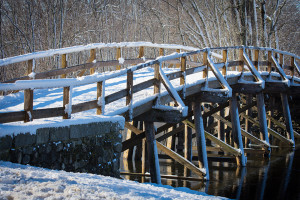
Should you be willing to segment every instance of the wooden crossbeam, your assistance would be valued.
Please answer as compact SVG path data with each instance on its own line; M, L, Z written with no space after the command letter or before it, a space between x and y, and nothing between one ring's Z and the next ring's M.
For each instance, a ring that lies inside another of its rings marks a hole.
M241 131L242 135L248 138L255 143L258 144L262 145L265 148L269 148L270 146L269 144L261 140L250 133L241 128ZM227 120L219 115L217 114L213 114L212 116L216 119L220 120L225 124L231 128L232 128L232 123ZM209 109L205 108L206 111Z
M279 121L272 117L273 116L267 115L265 116L272 121L272 122L285 130L286 130L286 126ZM293 129L294 136L298 138L300 138L300 134L294 130Z
M222 148L222 150L232 154L235 156L241 156L241 152L237 149L229 145L216 137L209 133L210 132L205 131L205 137L218 145ZM195 130L195 124L187 120L185 120L182 122L186 124Z
M293 141L286 138L272 129L270 128L266 128L268 129L268 133L272 135L283 142L290 145L294 145L294 142ZM247 119L252 123L257 126L259 126L259 122L258 122L254 119L252 117L248 116L243 113L241 113L241 116L246 119Z
M175 160L189 169L193 172L201 177L204 177L206 175L205 171L204 171L197 167L191 162L186 159L177 153L173 151L164 145L157 141L156 140L157 148L162 151Z

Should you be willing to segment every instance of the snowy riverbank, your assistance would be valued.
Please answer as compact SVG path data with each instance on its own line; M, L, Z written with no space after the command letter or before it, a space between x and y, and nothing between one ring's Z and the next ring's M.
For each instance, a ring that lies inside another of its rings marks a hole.
M173 188L170 186L166 186L151 184L143 184L131 181L118 179L99 175L80 173L71 173L63 171L59 171L39 168L35 167L16 164L0 161L0 199L136 199L187 199L203 199L207 200L214 199L225 199L227 198L210 196L206 194L185 188Z

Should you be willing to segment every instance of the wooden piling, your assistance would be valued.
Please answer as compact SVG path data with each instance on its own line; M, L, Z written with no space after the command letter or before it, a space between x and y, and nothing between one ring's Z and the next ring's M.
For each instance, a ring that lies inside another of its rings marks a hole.
M266 117L266 113L264 99L264 94L261 92L256 94L257 102L257 107L259 123L260 134L260 138L268 143L269 143L268 132L267 122ZM270 149L269 150L270 152Z
M152 122L145 121L146 138L148 154L148 162L150 171L151 181L152 183L161 184L160 170L158 156L157 148L154 131L154 123Z
M209 180L209 172L207 156L206 148L206 144L204 130L203 118L201 108L201 103L199 102L193 102L192 106L193 106L194 115L195 125L196 136L198 155L198 159L199 167L201 168L205 168L206 170L206 179Z
M236 93L233 93L231 98L230 101L230 111L231 115L232 131L234 142L235 148L236 148L240 149L241 153L241 155L240 157L236 157L238 167L239 166L246 166L246 159L244 153L241 130L239 117L238 108L237 96Z
M293 147L294 149L295 147L294 134L293 129L291 117L289 106L288 99L288 97L286 93L282 93L280 94L282 103L284 118L285 118L285 122L287 134L287 138L293 141L294 142Z

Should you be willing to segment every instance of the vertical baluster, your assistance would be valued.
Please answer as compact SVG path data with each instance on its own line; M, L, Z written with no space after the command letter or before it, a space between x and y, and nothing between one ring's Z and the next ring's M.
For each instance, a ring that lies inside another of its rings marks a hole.
M176 64L176 68L180 68L180 64ZM176 52L179 53L180 53L180 49L176 49Z
M257 71L259 71L259 66L258 62L259 58L259 50L254 50L254 65Z
M273 52L272 51L268 51L268 61L267 70L269 74L271 73L272 69L272 56Z
M121 59L121 49L122 48L118 47L116 53L116 58L118 61L120 57ZM121 65L117 65L116 68L116 70L120 70L121 69Z
M238 70L239 72L243 72L244 70L244 64L243 57L244 49L239 49L239 65Z
M28 122L33 120L32 112L33 110L33 90L29 89L25 89L27 90L24 90L24 110L26 113L25 112L24 122ZM27 76L32 73L33 64L33 60L28 60L28 65L26 73Z
M97 108L96 114L99 115L101 115L102 114L104 110L103 109L105 104L106 103L102 101L104 100L105 101L104 95L105 95L103 84L105 84L102 81L98 82L97 83L97 101L98 99ZM99 103L100 100L101 103Z
M159 93L160 91L160 81L159 68L159 64L155 64L154 67L154 76L155 80L154 87L154 94Z
M89 63L93 63L96 58L96 49L92 49L91 48L90 53ZM90 73L91 75L95 73L95 68L90 68Z
M63 90L63 107L65 111L66 109L66 105L68 104L70 99L69 100L70 87L64 87ZM62 68L66 68L67 66L66 54L62 54L61 61L61 66ZM63 116L63 119L69 119L70 116L65 112ZM61 74L61 78L66 78L66 74L63 74L62 76Z
M140 58L144 57L144 48L145 47L141 46L139 48L139 54L138 58Z

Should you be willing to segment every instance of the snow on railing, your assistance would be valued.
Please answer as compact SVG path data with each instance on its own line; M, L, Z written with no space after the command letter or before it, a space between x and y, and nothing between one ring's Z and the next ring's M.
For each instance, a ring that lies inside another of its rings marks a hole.
M227 68L229 64L228 59L228 49L240 49L243 53L238 62L245 62L258 83L260 83L264 88L264 81L245 52L245 49L258 50L262 50L280 53L287 55L292 56L292 65L300 75L300 71L295 59L300 59L296 55L268 48L239 46L233 47L208 48L200 49L180 45L160 44L154 44L146 42L132 42L130 43L117 43L107 44L99 43L82 46L78 46L39 52L8 58L0 60L0 66L28 60L33 61L38 58L47 57L59 54L63 54L77 52L85 50L92 50L96 48L111 48L116 47L119 49L122 47L140 47L140 49L146 47L160 47L160 56L153 60L149 60L145 62L127 68L112 72L96 73L82 77L75 78L71 78L26 80L19 80L14 83L0 83L0 91L27 90L64 87L70 87L68 102L64 107L64 112L70 116L72 112L72 87L102 82L102 95L98 96L96 104L101 110L100 114L104 114L105 108L105 82L106 80L118 77L152 65L159 65L159 74L169 94L179 105L178 109L181 109L185 115L187 111L187 108L167 77L162 70L162 63L172 60L178 60L180 57L181 67L180 83L182 86L183 98L185 98L186 82L186 58L189 56L201 53L207 54L204 59L204 64L197 67L202 70L206 70L204 74L208 75L208 68L210 68L218 81L222 85L223 89L212 89L212 91L226 91L228 96L232 96L232 90L225 78L227 74ZM133 106L132 105L132 88L128 90L131 93L126 96L131 99L126 104L130 119L132 119ZM289 79L284 73L277 60L272 55L272 61L285 81ZM176 52L166 56L163 56L162 48L169 49L180 49L191 52ZM222 60L224 62L218 63L214 63L211 57L212 56ZM120 53L118 60L118 64L124 64L124 59ZM223 50L223 55L212 52L212 50ZM139 58L144 58L144 52L140 52ZM223 69L221 74L218 68L219 63ZM193 73L199 72L196 69ZM90 62L95 62L93 58ZM255 63L259 63L257 59ZM206 81L208 81L208 77L206 77Z
M157 44L149 42L122 42L120 43L94 43L86 45L82 45L76 46L57 49L52 49L44 51L35 52L17 56L1 59L0 60L0 66L8 65L33 59L44 58L59 55L84 51L94 49L109 48L138 47L152 47L156 48L173 49L181 49L185 51L193 51L198 50L197 48L186 46L174 44Z

